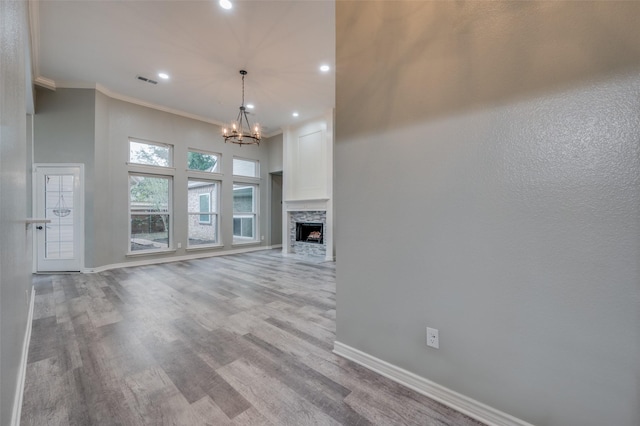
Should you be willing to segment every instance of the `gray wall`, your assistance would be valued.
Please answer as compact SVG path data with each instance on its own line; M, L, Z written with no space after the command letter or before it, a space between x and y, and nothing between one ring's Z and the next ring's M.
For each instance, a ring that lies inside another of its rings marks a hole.
M17 383L27 322L31 285L30 272L32 231L25 231L25 220L28 216L27 209L27 175L26 88L30 81L26 81L25 75L31 73L26 66L26 43L28 39L27 12L27 2L0 1L0 277L0 425L10 425Z
M39 163L81 163L85 165L85 177L84 181L85 191L84 231L86 242L95 241L94 203L95 183L96 178L95 169L95 115L96 93L93 89L58 89L54 91L37 87L36 92L36 113L34 117L34 162ZM94 252L92 244L85 243L85 265L94 265Z
M282 244L282 236L283 200L282 196L283 192L283 178L282 174L270 174L271 184L271 210L270 227L271 245L275 245Z
M187 249L187 182L186 161L188 148L211 151L222 154L221 176L214 177L222 181L221 202L221 235L224 247L211 250L229 250L247 246L232 246L232 160L234 156L259 160L261 165L260 196L260 236L265 235L265 241L254 244L262 247L267 244L269 197L269 152L267 146L240 146L223 142L218 126L110 98L94 90L80 89L60 89L52 91L38 89L35 121L35 162L79 162L85 164L86 205L85 218L85 266L89 268L141 260L144 256L127 257L128 241L128 142L130 137L174 145L175 164L173 209L174 217L174 242L183 244L181 248L172 253L148 255L153 258L191 254Z
M260 161L260 235L265 235L265 240L258 245L266 245L267 241L269 196L268 191L269 165L267 148L262 144L258 146L240 146L229 143L225 144L221 136L219 127L214 125L113 99L108 99L109 119L108 131L109 157L110 161L109 178L100 181L105 185L110 187L112 205L105 212L97 227L107 226L110 232L108 245L112 250L108 264L125 262L131 259L124 256L128 242L127 229L123 224L128 223L127 211L121 207L126 206L128 201L128 183L127 166L129 137L174 145L175 172L174 188L181 188L180 192L174 189L174 237L176 243L182 243L182 249L178 249L174 255L188 254L186 250L188 230L186 213L187 199L187 177L186 168L188 147L222 154L221 167L221 236L225 251L239 246L232 247L232 219L233 215L232 192L234 179L232 175L232 158L236 156ZM99 191L107 189L100 186Z
M336 206L337 284L337 340L538 426L600 425L637 426L640 422L640 271L640 43L640 3L578 2L337 2ZM425 347L425 326L440 330L440 350Z
M282 176L283 168L283 133L270 137L265 142L269 155L269 165L271 193L270 202L270 231L271 245L275 245L282 244L282 221L283 207L282 202L283 186L283 180Z
M95 135L94 140L95 144L94 173L100 180L97 186L99 196L94 198L94 223L101 223L109 220L110 211L113 207L113 190L112 186L104 183L112 179L112 159L110 155L109 130L109 99L105 94L95 91ZM115 252L124 248L114 246L111 239L112 229L108 226L96 226L94 230L94 240L86 239L85 244L89 246L86 250L92 252L93 263L85 262L87 267L94 267L110 264Z
M273 136L265 141L265 145L267 146L269 154L269 172L283 172L283 133Z

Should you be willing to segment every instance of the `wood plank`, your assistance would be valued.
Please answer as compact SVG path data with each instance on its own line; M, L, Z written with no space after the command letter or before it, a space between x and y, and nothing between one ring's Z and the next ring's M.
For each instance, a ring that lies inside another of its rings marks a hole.
M272 423L256 409L253 407L235 417L233 421L233 425L238 426L273 426L274 424Z
M27 367L24 393L30 397L23 399L22 416L22 424L29 425L45 425L49 424L62 425L69 425L64 390L64 373L59 367L58 361L55 357L51 357L30 363ZM42 379L46 380L46 387L39 383Z
M333 381L300 362L295 358L283 353L278 349L259 339L249 334L245 338L262 350L260 354L253 351L247 351L244 356L249 362L276 379L285 386L293 390L297 394L340 423L350 425L355 424L363 426L370 425L369 421L354 410L344 402L344 397L350 394L350 390Z
M57 323L55 315L45 318L35 319L32 323L31 342L28 355L28 363L32 363L52 357L57 354L57 340L56 329Z
M117 269L94 274L37 275L32 278L36 289L36 312L30 346L22 418L22 425L240 425L333 425L403 424L477 426L477 422L332 353L335 336L335 262L309 262L299 257L284 256L277 250L156 265Z
M233 423L208 395L190 405L191 406L195 415L202 424L209 426L228 426L233 425L235 420L243 414L236 416Z
M135 424L144 425L192 425L205 424L202 421L162 369L157 366L128 377L123 381L123 392L127 406L130 411L130 418Z
M230 419L234 417L250 407L249 403L231 386L185 344L178 340L162 347L157 345L154 349L154 356L167 375L181 392L189 403L193 403L208 395Z
M300 397L291 389L281 386L277 380L255 367L245 360L239 359L217 371L235 388L263 415L274 424L295 426L304 425L337 425L340 424L304 399Z

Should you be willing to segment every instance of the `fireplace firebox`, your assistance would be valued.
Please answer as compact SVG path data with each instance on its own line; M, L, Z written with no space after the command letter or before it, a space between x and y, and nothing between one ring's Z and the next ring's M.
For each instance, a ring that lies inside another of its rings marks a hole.
M296 241L319 244L323 244L323 223L296 222Z

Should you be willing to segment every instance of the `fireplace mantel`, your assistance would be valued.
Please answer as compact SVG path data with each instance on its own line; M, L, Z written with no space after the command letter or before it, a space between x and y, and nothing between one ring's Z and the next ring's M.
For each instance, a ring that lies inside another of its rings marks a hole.
M289 212L294 211L326 211L328 206L329 198L320 198L316 199L305 199L285 200L284 203L285 211Z

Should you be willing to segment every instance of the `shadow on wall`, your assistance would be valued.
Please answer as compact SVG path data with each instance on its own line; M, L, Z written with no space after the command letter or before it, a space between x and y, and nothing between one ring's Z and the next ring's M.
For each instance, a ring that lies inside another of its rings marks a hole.
M640 16L640 2L459 2L373 2L364 7L358 2L337 2L337 40L352 39L350 43L337 44L337 105L343 108L335 111L341 138L386 130L444 115L508 103L560 91L615 74L622 74L640 69L640 27L637 23ZM340 120L349 121L349 126L340 126Z

